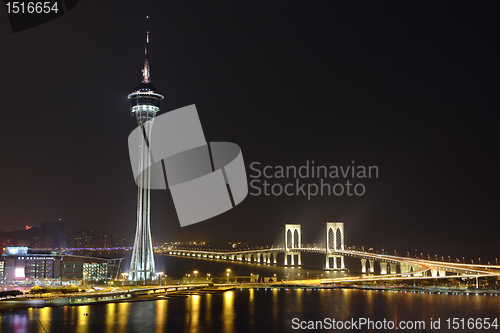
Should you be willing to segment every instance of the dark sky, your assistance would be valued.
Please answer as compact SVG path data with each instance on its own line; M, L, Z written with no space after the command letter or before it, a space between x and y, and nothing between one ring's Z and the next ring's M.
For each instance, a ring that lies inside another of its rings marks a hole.
M165 97L161 107L163 112L196 103L207 141L230 141L240 145L247 168L254 160L266 165L301 165L314 159L316 165L377 165L380 178L363 181L367 188L364 196L281 197L249 196L237 207L218 217L181 229L169 191L153 191L152 230L156 240L248 241L272 245L286 223L302 223L304 242L314 242L327 220L343 220L354 244L378 245L401 251L415 249L430 254L492 258L498 257L500 228L499 207L499 49L498 6L465 2L449 2L442 6L431 2L372 2L294 1L280 2L164 1L153 4L136 1L81 1L73 10L52 22L15 34L11 32L5 10L0 10L2 130L0 221L1 229L21 229L27 224L38 226L40 221L64 217L68 229L95 228L106 232L119 229L131 234L135 231L136 189L128 157L127 137L136 125L126 96L140 83L145 31L150 30L152 82Z

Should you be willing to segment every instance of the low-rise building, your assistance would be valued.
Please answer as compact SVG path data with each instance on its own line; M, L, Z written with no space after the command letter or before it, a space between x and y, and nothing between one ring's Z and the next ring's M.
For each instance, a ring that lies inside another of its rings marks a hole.
M118 270L115 266L120 265L121 258L117 259L109 259L86 256L71 255L52 251L31 250L26 247L6 247L6 253L0 256L1 276L3 281L7 282L31 279L85 280L87 282L100 280L113 279L117 278Z

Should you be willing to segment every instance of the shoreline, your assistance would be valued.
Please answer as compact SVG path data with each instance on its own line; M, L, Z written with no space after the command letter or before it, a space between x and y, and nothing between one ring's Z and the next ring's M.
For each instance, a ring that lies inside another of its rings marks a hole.
M210 286L204 285L173 286L150 288L145 288L105 293L96 293L73 296L62 297L54 296L41 297L33 299L29 298L9 299L0 300L0 312L16 309L70 306L130 302L139 302L144 301L167 300L171 298L187 298L192 295L197 295L201 296L237 289L282 289L286 290L291 289L307 289L311 290L326 289L347 289L394 292L439 294L450 295L475 295L492 296L496 297L500 295L500 290L487 289L440 287L378 286L368 286L351 284L349 285L338 285L334 284L330 285L294 283L278 283L270 284L248 283L246 284L223 284Z

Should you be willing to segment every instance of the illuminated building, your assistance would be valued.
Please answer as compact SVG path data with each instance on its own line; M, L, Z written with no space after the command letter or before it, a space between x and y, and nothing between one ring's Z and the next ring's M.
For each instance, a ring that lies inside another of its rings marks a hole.
M136 232L128 277L133 281L144 281L154 279L156 276L150 227L150 183L151 177L149 169L142 166L149 165L150 150L149 143L144 136L150 137L152 127L154 118L159 110L160 102L164 97L156 92L156 90L150 82L149 53L149 34L147 34L144 65L142 71L142 81L133 93L129 94L128 97L132 103L131 110L132 116L135 116L138 124L143 130L143 135L137 143L137 149L139 149L139 170L144 170L138 177L137 181L138 189L137 216L137 223Z
M81 256L58 253L52 251L28 249L27 247L6 247L6 254L0 256L1 275L0 276L5 281L18 281L28 279L55 279L64 281L71 280L81 280L85 277L86 281L112 279L118 277L118 269L122 258L114 259L108 259L85 256Z

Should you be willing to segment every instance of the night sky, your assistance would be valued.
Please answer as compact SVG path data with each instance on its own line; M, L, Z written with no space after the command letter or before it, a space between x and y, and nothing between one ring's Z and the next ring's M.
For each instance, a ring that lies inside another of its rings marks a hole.
M314 242L327 220L344 221L352 244L382 246L386 249L463 257L493 259L498 256L500 228L499 193L499 43L498 6L456 1L438 5L433 2L372 2L294 1L280 2L164 1L153 4L136 1L89 1L82 0L75 8L58 19L25 31L12 33L5 10L0 10L2 131L0 211L0 228L13 230L63 217L67 229L92 228L108 232L119 229L130 235L135 231L137 190L129 162L127 138L136 125L127 97L140 83L146 29L150 31L151 82L165 98L160 109L165 112L195 103L208 141L229 141L240 145L249 176L249 164L258 160L262 165L304 165L308 159L318 165L378 165L379 179L364 180L365 196L317 196L309 200L303 196L248 196L241 204L226 213L181 229L169 191L152 192L152 230L155 241L242 241L273 245L286 223L302 223L303 242Z

